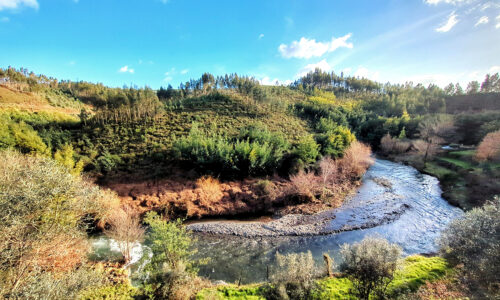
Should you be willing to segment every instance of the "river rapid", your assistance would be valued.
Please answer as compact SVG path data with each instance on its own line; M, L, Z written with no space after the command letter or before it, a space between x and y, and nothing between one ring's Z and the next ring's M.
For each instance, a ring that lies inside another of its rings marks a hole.
M259 221L203 221L189 224L188 228L193 231L197 239L195 247L199 250L194 258L210 258L208 264L201 266L199 274L213 280L222 280L228 282L252 283L267 280L267 266L272 264L276 252L287 253L311 251L318 265L322 264L322 255L326 252L339 263L339 248L345 243L353 243L361 240L366 236L380 236L402 247L405 255L420 253L431 253L437 250L436 239L449 222L463 214L463 210L452 206L442 198L438 180L434 177L422 174L412 167L384 160L377 159L364 176L362 184L357 192L344 202L341 207L311 216L289 215L279 219ZM115 254L117 249L113 242L102 237L94 241L95 258L103 258ZM134 262L145 253L143 247L138 244L135 250ZM137 263L130 266L132 271L138 268Z

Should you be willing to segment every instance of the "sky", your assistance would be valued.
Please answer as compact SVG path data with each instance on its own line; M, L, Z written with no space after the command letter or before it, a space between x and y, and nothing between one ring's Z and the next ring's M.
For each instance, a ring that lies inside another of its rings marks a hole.
M451 82L459 82L464 86L471 80L483 81L485 73L500 72L500 0L303 0L217 0L0 0L0 67L23 67L35 72L62 79L101 82L109 86L135 85L156 88L170 84L175 87L191 78L199 78L204 71L219 75L230 73L253 76L264 84L288 83L315 68L367 78L381 82L402 83L409 81L416 83L445 85Z

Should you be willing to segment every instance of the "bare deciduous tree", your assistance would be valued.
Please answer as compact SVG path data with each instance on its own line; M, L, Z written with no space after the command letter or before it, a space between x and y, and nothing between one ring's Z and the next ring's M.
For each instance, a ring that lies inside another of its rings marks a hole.
M413 146L417 152L423 156L423 161L424 165L427 163L428 159L435 155L439 149L439 145L447 141L449 142L453 140L455 136L455 127L452 121L448 120L434 119L436 120L427 120L419 124L418 128L420 139L414 142Z
M120 209L116 210L110 214L107 220L109 224L109 228L104 232L107 236L115 240L118 244L120 251L124 257L126 264L130 261L132 253L132 249L135 243L142 240L144 236L144 228L141 226L139 214L129 206L124 206Z

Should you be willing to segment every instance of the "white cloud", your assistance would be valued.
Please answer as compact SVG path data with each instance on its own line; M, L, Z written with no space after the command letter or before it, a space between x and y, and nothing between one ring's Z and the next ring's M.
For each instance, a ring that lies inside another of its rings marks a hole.
M265 34L261 33L258 38L259 39L261 39L265 36L263 35Z
M500 66L493 66L489 69L489 73L495 73L500 72Z
M345 75L350 74L352 72L352 68L348 67L343 69L342 68L341 73L343 73Z
M180 73L183 74L183 75L188 73L189 71L189 69L183 69L183 71L182 69Z
M474 0L425 0L424 2L427 4L431 5L435 5L443 3L456 5L466 3L472 2Z
M289 45L281 44L278 49L281 54L283 58L303 58L320 57L328 52L332 52L339 48L343 47L348 48L353 48L353 44L346 41L353 35L350 33L342 37L338 38L333 37L330 42L318 42L314 39L308 39L303 37L298 41L294 41Z
M314 64L309 64L304 67L301 69L299 71L296 75L296 77L300 77L304 76L308 73L315 70L316 69L320 69L324 71L330 71L331 69L331 67L326 60L327 59L324 59L319 62Z
M285 86L290 84L294 81L290 80L285 80L281 81L277 78L271 79L270 77L266 76L259 80L260 84L265 85L273 85L277 86L281 85L285 85Z
M128 65L126 65L119 69L119 72L124 73L130 73L132 74L136 71L132 68L129 68Z
M353 75L355 77L365 78L373 80L378 80L380 76L380 73L377 71L372 71L362 66L360 66Z
M441 26L435 29L437 33L438 32L447 32L451 30L458 22L457 14L454 12L452 12L449 16L446 22Z
M498 28L496 29L500 28L500 16L499 14L496 18L497 24L496 23L495 28Z
M77 64L76 63L75 61L69 61L68 64L69 66L73 66Z
M483 16L481 17L480 17L474 26L476 27L482 24L487 24L489 22L489 18L487 16Z
M0 11L4 10L5 9L10 9L14 10L22 7L23 6L30 7L36 9L40 8L39 7L37 0L0 0Z

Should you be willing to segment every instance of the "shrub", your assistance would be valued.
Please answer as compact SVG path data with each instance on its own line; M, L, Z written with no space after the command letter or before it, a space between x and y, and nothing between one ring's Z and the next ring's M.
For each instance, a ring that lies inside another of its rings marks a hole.
M341 253L343 260L340 266L340 270L352 280L356 295L362 299L369 299L370 295L375 295L380 297L384 297L388 284L393 280L394 276L402 250L400 247L394 244L389 244L386 240L378 238L368 237L362 241L351 245L345 244L342 246Z
M135 244L142 241L144 234L144 230L141 225L141 221L138 212L134 211L130 206L123 206L123 207L112 211L106 219L109 225L109 228L105 230L105 234L109 237L115 240L118 244L120 251L124 257L126 264L130 261L132 254L132 250Z
M172 222L162 220L155 212L149 212L143 221L150 226L150 230L146 238L146 244L150 246L152 254L151 259L145 266L147 282L152 289L155 295L161 299L188 299L191 294L202 285L196 276L197 270L194 266L194 262L190 260L190 256L195 253L191 248L193 239L191 235L182 224L182 220L178 219Z
M363 143L354 140L346 150L343 157L339 161L340 168L343 176L352 179L359 179L365 172L369 166L373 164L374 160L371 156L371 148Z
M485 205L481 208L475 208L465 213L464 217L455 220L451 222L446 230L442 234L439 241L441 251L445 258L456 264L460 263L464 265L464 270L469 280L471 286L478 285L487 287L500 282L500 262L498 259L500 256L500 201L498 197L492 202Z
M479 161L492 160L500 160L500 130L496 130L498 131L492 132L487 134L479 145L476 152L475 159Z
M243 139L231 139L225 136L215 133L211 134L206 134L199 129L197 124L195 123L187 137L181 138L175 141L173 147L174 155L177 159L193 163L197 168L203 172L208 172L230 176L238 175L242 176L253 175L261 175L272 174L280 165L283 155L287 151L289 146L283 139L268 132L258 134L255 129L248 129L240 134Z
M93 216L99 217L106 213L103 200L108 198L99 188L82 180L80 177L71 175L68 170L53 160L46 158L25 156L11 151L0 152L0 220L0 274L0 295L6 293L15 294L30 289L34 282L41 282L42 278L47 285L54 284L57 279L56 273L69 273L84 262L87 250L85 224L90 224L95 220L88 217Z
M381 140L380 143L380 147L383 153L387 155L392 154L400 154L405 153L409 149L411 144L409 142L391 137L390 134L386 134Z
M54 160L55 160L60 163L68 169L71 174L76 175L80 175L80 174L83 170L83 162L84 161L80 160L77 162L75 162L74 157L74 151L72 146L70 145L65 145L61 148L63 149L57 150L54 154Z
M338 126L324 134L320 134L318 137L319 144L321 145L321 154L326 155L331 155L337 157L342 155L347 147L356 139L355 137L347 127L342 126Z
M300 139L295 148L294 153L300 162L304 164L310 164L315 162L319 155L319 146L314 139L312 135L306 135Z
M276 253L276 261L272 269L272 273L270 279L272 287L268 292L268 298L275 299L307 299L311 297L314 286L315 288L314 280L317 275L317 273L311 252L310 251L306 253L294 253L283 255Z
M105 285L96 289L90 289L85 291L79 295L78 300L105 300L109 299L130 300L136 299L133 297L139 295L138 290L127 283L120 283L122 284L110 285Z

